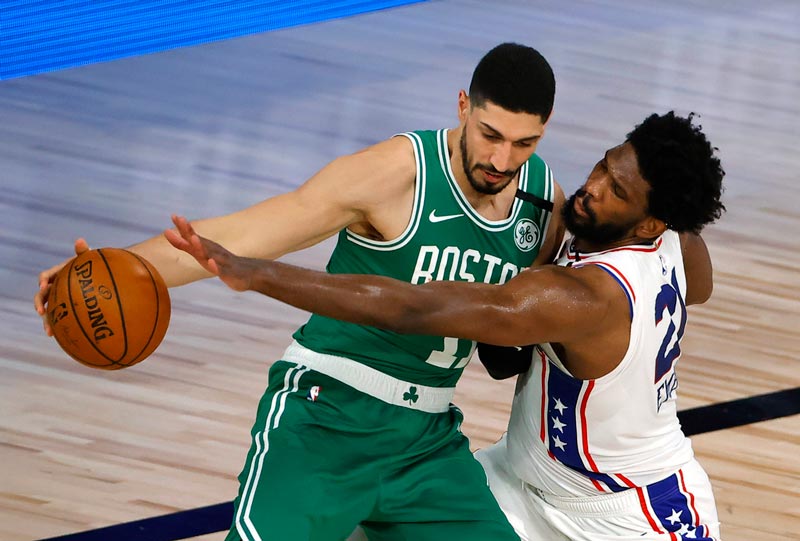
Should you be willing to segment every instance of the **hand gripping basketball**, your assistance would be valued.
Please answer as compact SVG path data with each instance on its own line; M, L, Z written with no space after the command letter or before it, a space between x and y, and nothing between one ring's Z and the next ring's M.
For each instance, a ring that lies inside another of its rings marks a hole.
M170 319L170 299L166 285L156 269L142 257L126 250L114 248L103 248L83 252L65 265L56 275L49 293L47 308L47 319L54 335L61 348L76 360L87 366L111 370L124 368L142 361L154 351L164 338Z

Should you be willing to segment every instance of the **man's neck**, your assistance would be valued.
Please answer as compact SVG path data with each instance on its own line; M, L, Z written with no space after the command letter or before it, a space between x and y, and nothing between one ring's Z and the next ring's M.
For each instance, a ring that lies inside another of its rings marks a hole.
M587 253L592 253L601 252L623 247L637 245L650 245L657 239L645 239L637 236L635 237L628 237L611 242L599 243L576 237L573 243L574 249L580 252Z

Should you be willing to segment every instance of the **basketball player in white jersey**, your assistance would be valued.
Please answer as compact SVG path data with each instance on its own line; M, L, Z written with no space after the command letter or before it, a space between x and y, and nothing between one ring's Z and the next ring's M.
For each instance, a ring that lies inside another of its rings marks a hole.
M670 114L650 116L629 134L624 143L609 150L565 207L564 216L573 237L567 242L556 264L530 269L502 285L434 281L417 286L384 277L320 273L278 263L236 257L222 247L197 236L185 218L173 217L178 230L165 232L169 242L190 254L234 289L257 291L318 314L405 333L430 334L476 340L499 346L538 344L518 352L486 348L483 360L495 374L525 372L519 377L507 434L495 445L477 453L495 496L520 537L526 540L720 540L720 530L710 481L697 461L676 417L676 363L680 355L688 305L707 301L712 291L712 265L699 231L725 211L720 199L724 173L713 148L693 119Z

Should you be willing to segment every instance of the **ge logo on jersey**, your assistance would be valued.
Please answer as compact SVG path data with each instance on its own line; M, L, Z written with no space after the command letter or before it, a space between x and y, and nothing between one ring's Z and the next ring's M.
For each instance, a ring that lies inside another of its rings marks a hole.
M522 251L526 252L530 251L537 246L541 234L538 225L529 219L520 219L515 226L514 233L516 246Z

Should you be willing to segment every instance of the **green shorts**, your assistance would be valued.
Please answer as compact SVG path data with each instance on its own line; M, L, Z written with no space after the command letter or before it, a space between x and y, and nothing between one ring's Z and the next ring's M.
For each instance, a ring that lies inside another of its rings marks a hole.
M519 541L490 492L483 469L470 452L468 439L458 430L463 416L455 406L442 413L429 413L387 403L320 372L294 362L278 361L270 369L269 386L260 402L252 434L252 444L242 473L232 527L225 541L291 541L345 540L360 523L371 540L404 540Z

